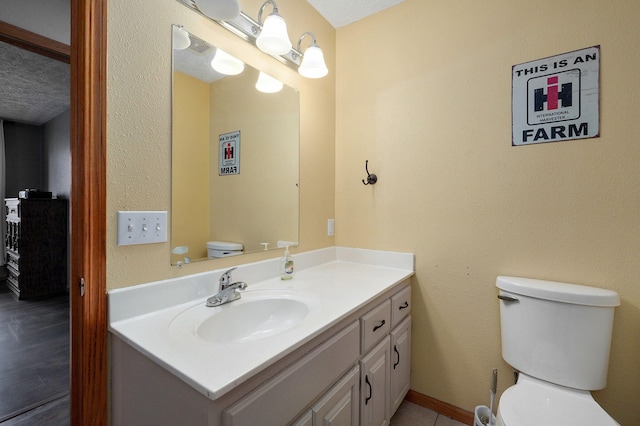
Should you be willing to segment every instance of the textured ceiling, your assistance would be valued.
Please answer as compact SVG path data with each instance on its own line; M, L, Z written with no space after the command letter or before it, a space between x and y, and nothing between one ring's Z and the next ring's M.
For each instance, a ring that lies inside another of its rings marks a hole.
M41 125L45 123L69 108L70 104L70 68L68 64L22 49L6 43L0 42L0 118L3 119Z
M403 2L404 0L307 0L335 29L346 25L383 10Z
M205 41L192 34L188 34L191 40L190 46L186 49L179 50L174 48L173 53L173 66L175 70L191 76L203 82L210 83L224 77L223 75L216 72L210 65L211 61L215 54L216 48Z

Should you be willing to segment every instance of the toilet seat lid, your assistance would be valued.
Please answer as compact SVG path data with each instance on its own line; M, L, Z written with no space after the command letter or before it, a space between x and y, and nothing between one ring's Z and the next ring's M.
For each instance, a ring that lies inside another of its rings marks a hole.
M208 249L227 251L243 250L243 245L238 243L229 242L221 241L208 241L206 245Z
M578 426L593 425L612 426L619 425L593 398L590 392L571 389L539 380L521 373L517 384L507 389L500 398L498 414L505 426L534 426L538 425L553 426Z

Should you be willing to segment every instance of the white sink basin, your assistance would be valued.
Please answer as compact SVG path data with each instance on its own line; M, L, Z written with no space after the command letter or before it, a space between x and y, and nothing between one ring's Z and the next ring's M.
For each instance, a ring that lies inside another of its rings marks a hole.
M315 297L305 293L293 290L247 290L242 293L241 299L216 307L206 307L203 301L177 315L169 326L170 335L178 340L185 339L196 339L218 344L242 343L270 337L287 331L302 323L309 313L318 308L320 304Z

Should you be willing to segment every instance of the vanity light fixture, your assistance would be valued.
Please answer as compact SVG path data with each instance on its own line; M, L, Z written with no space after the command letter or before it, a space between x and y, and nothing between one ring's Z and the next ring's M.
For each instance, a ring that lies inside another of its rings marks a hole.
M213 19L220 20L231 20L237 18L240 13L240 6L238 0L193 0L198 9L205 15Z
M261 92L266 93L275 93L280 91L283 87L283 83L271 76L261 71L260 72L257 81L255 85L256 89Z
M182 50L187 48L191 45L191 41L189 37L189 33L181 26L175 25L173 27L173 48L178 50Z
M277 56L286 54L291 50L292 44L288 36L286 23L280 14L279 16L277 4L274 0L267 0L260 8L258 16L258 24L262 28L256 40L256 44L259 49L266 53ZM263 24L262 15L267 5L273 5L273 12L265 19Z
M302 53L301 46L301 42L306 36L310 36L312 39L311 45L306 49L302 55L302 62L298 69L299 74L308 78L321 78L327 75L328 70L324 60L323 52L317 44L315 35L311 32L305 32L300 37L297 44L297 51Z
M244 63L238 59L231 55L218 48L211 62L211 65L214 70L222 74L229 75L237 75L241 73L244 69Z
M255 45L261 50L293 69L298 70L301 75L308 78L320 78L326 76L328 72L321 49L317 45L315 36L310 32L305 32L298 41L297 48L293 47L287 33L286 24L283 18L279 15L277 5L274 0L266 0L259 9L259 15L257 21L242 11L234 19L222 19L209 16L203 10L205 4L224 0L176 0L179 2L210 19L249 43ZM301 40L308 35L312 37L312 43L303 54L300 50ZM264 11L269 4L273 7L273 11L262 23L262 16Z

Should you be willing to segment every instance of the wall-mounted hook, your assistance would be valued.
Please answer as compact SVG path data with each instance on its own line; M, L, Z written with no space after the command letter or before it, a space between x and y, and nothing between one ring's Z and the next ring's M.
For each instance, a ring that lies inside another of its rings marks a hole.
M374 174L370 174L368 170L368 160L366 160L365 167L367 174L366 182L364 179L362 181L364 185L368 185L370 184L372 185L376 183L377 181L377 176Z

